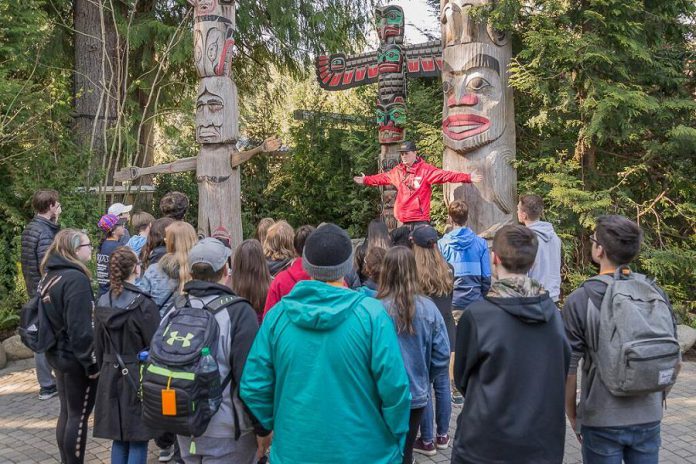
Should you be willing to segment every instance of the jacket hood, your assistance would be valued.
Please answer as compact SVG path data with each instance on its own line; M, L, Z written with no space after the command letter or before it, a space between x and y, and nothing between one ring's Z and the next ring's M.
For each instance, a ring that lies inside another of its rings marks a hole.
M302 265L302 259L296 258L292 263L286 270L286 274L290 280L294 283L309 279L310 277L304 269Z
M547 323L558 310L549 295L537 281L525 276L521 277L501 279L494 282L486 299L523 322L529 324Z
M292 323L307 329L318 330L330 330L344 322L365 297L365 295L346 288L337 287L318 281L306 280L297 283L289 295L284 297L282 301L284 309Z
M77 270L84 274L84 270L76 264L71 262L59 255L54 255L49 256L46 266L46 272L63 270L70 269Z
M148 294L132 284L125 282L124 289L117 297L113 297L110 291L100 297L95 310L95 319L99 321L106 327L113 330L120 329L125 325L129 318L129 314L136 306L133 304L139 295L149 296Z
M477 236L469 227L461 227L453 230L442 237L441 242L445 245L457 250L462 251L470 247Z
M193 280L185 283L183 290L184 292L196 297L203 297L213 295L218 295L225 294L236 295L229 287L218 283L199 280Z
M551 223L542 221L537 221L526 226L535 232L539 239L545 242L549 242L555 234L554 228Z
M281 271L286 269L291 259L275 260L271 260L267 259L266 261L269 268L269 272L271 273L272 277Z

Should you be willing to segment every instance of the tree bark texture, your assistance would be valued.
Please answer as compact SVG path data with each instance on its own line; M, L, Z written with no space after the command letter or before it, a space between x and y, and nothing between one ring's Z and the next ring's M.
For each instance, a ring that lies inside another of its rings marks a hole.
M442 128L445 147L443 165L445 169L466 172L477 170L483 175L483 181L477 184L446 184L444 188L446 200L462 199L469 205L469 226L477 233L492 236L499 227L507 223L512 223L516 206L516 171L512 164L515 158L515 134L513 94L508 82L508 65L512 56L509 34L493 29L490 25L474 21L469 15L471 4L480 5L488 4L490 0L441 0L441 11L443 54L443 85L444 95Z

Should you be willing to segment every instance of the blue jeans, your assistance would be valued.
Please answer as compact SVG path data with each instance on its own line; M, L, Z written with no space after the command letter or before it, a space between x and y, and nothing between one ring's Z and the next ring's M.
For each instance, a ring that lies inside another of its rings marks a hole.
M433 386L436 405L435 412L435 419L438 436L445 436L448 432L452 409L451 402L451 387L449 377L449 373L446 371L433 379ZM433 431L433 406L432 395L429 395L428 402L423 413L420 425L421 437L424 442L432 442L434 438Z
M583 440L582 451L584 464L621 464L623 459L624 464L658 464L661 443L660 432L660 421L639 425L619 427L593 427L581 426L581 432Z
M148 441L135 441L127 442L114 440L113 443L111 453L111 460L112 464L146 464L147 460L148 445Z

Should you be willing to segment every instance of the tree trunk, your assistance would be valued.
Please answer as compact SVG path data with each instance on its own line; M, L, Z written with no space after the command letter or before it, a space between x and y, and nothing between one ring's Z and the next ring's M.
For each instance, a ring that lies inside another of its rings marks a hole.
M92 155L88 177L88 185L94 184L94 178L102 169L108 170L107 155L110 150L108 132L113 127L117 119L117 109L121 94L118 87L118 77L120 73L120 58L117 48L117 33L113 18L115 13L111 11L109 2L105 0L74 0L75 54L74 83L74 106L75 110L74 133L77 146Z

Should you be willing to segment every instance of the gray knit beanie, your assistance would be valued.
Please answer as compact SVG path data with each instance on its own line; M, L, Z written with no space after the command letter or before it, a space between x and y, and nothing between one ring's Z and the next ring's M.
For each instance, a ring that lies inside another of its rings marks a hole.
M315 230L306 240L303 252L303 268L313 279L326 282L338 281L350 272L353 267L353 248L351 240L347 233L335 224L326 224Z

